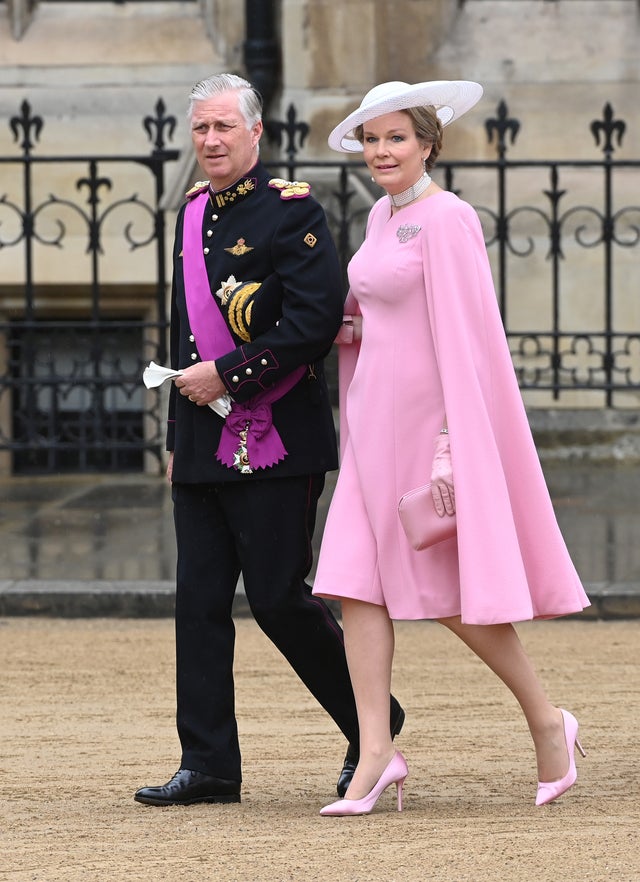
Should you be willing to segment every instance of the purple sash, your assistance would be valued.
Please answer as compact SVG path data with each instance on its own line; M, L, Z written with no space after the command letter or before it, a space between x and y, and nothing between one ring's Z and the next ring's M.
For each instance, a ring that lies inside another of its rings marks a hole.
M248 473L257 468L267 468L284 459L287 452L272 421L272 402L278 400L299 382L307 368L301 366L267 390L259 393L243 404L233 402L231 412L225 420L216 456L221 463ZM230 331L213 297L207 273L202 245L202 220L209 192L203 192L189 202L185 208L183 235L183 271L186 301L190 325L200 355L203 360L214 360L236 348ZM243 453L248 461L242 468L239 460Z

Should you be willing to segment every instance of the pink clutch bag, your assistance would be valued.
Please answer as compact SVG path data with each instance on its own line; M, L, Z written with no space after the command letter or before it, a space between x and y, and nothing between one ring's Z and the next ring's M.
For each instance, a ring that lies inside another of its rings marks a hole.
M445 514L442 518L437 514L434 507L430 484L426 484L403 495L398 506L399 517L410 544L416 550L421 550L453 537L456 533L456 516Z

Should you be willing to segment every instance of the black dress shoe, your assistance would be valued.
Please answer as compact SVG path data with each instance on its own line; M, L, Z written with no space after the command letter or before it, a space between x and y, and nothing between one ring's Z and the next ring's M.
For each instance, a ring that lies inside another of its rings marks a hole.
M180 769L169 782L162 786L144 787L134 793L134 800L144 804L157 806L180 805L190 805L200 803L237 803L241 802L240 791L240 782L213 777L200 772L186 769Z
M350 784L359 760L359 748L349 743L341 772L338 780L336 789L339 797L343 798ZM405 719L405 712L400 706L394 720L391 723L391 733L392 739L399 734L403 726Z

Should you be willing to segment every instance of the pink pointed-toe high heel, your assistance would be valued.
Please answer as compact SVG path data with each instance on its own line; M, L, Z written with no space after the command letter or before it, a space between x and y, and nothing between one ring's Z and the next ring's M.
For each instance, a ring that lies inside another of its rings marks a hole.
M567 774L559 780L551 782L538 782L538 786L535 804L538 806L546 804L556 799L573 786L577 778L574 752L576 746L583 757L587 756L578 738L578 723L575 717L570 713L561 708L563 720L565 740L569 759L569 768Z
M323 816L336 816L359 815L370 813L384 790L392 784L396 784L397 793L398 811L402 811L402 793L404 781L408 774L408 767L402 754L397 750L372 790L365 797L356 800L346 798L335 802L322 808L319 813Z

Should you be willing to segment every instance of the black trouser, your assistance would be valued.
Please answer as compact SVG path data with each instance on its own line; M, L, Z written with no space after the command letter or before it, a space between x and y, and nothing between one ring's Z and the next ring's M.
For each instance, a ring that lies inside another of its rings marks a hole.
M357 714L345 656L342 630L325 603L312 595L305 581L312 563L311 540L315 524L317 503L324 486L324 475L213 484L173 484L174 513L178 551L176 613L177 682L177 725L182 748L182 767L233 780L241 781L241 761L234 707L233 663L235 630L232 618L232 604L238 576L242 572L247 599L257 623L289 662L308 689L332 717L349 742L358 745ZM293 708L282 707L283 727Z

